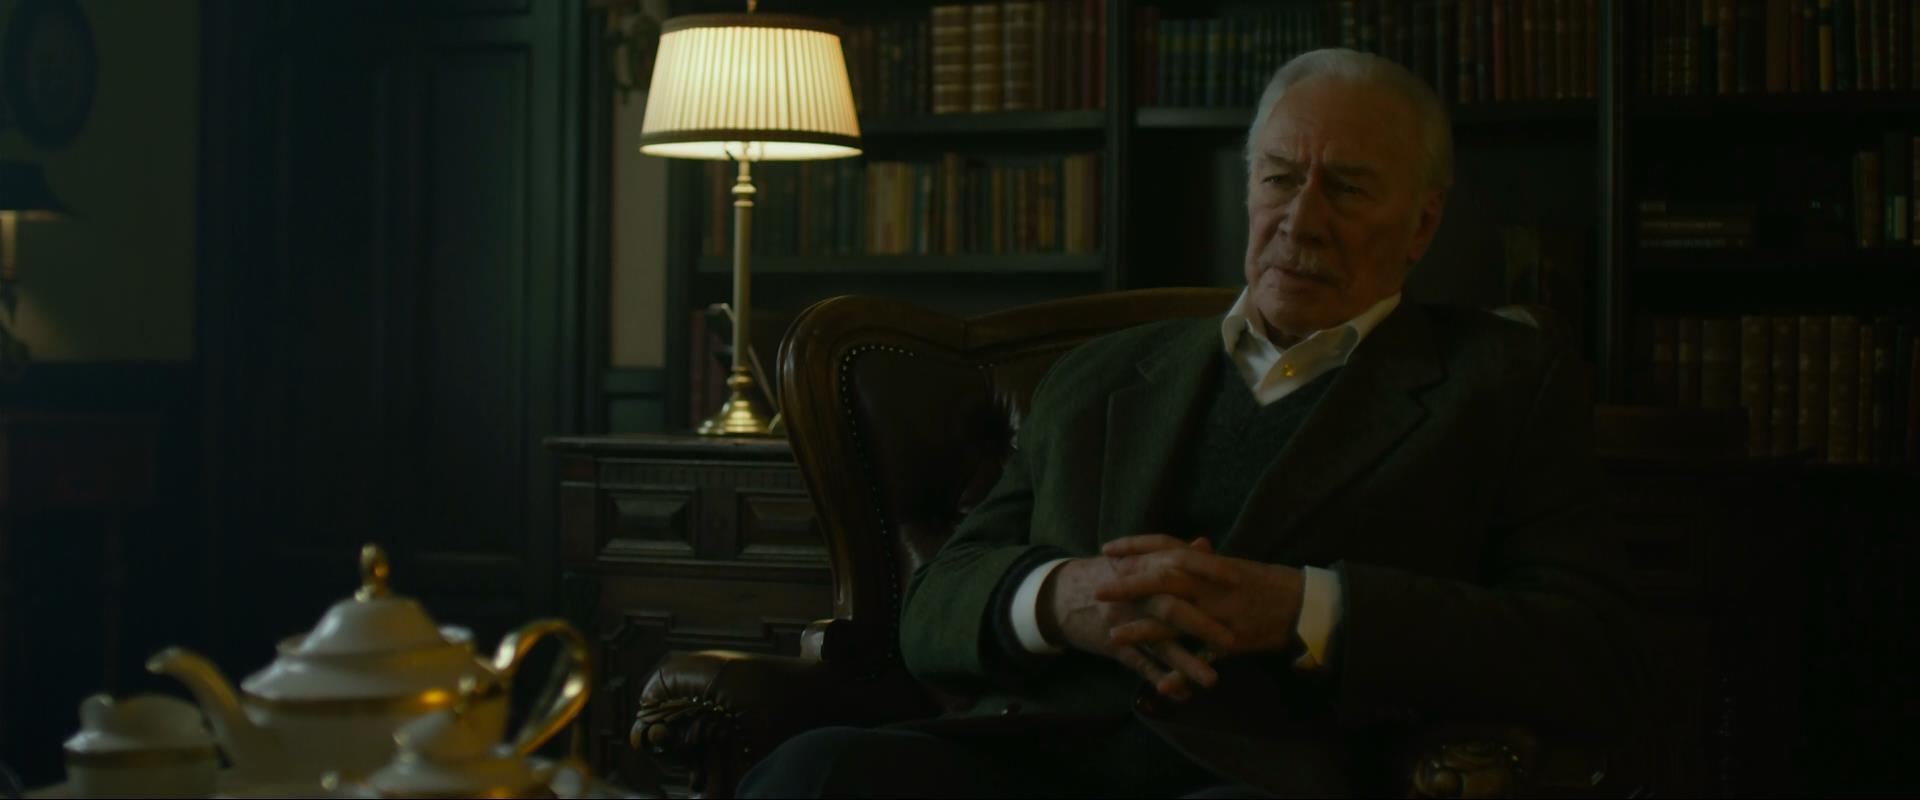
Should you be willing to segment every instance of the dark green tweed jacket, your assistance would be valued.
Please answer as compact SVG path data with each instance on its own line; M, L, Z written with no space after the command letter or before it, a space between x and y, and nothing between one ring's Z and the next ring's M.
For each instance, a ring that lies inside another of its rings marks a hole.
M1230 555L1276 563L1332 567L1343 579L1343 612L1332 665L1318 678L1296 676L1281 658L1241 657L1207 698L1152 724L1168 729L1250 729L1331 730L1432 719L1501 720L1608 735L1624 731L1642 668L1617 556L1596 515L1599 480L1591 444L1591 408L1577 354L1550 345L1537 331L1480 311L1403 303L1361 343L1301 428L1261 475L1219 549ZM1116 715L1128 713L1141 682L1112 662L1086 654L1039 660L1011 653L995 630L1010 581L1047 554L1093 555L1105 540L1166 528L1182 494L1176 467L1219 369L1220 317L1154 323L1103 337L1064 355L1039 385L1000 481L935 558L915 574L903 606L901 645L909 670L931 684L986 697L972 713L998 713L1014 701L1029 709Z

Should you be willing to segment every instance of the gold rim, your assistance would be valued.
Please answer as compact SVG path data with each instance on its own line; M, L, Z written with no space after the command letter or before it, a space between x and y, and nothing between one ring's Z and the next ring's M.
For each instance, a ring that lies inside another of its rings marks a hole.
M70 766L123 768L146 768L184 764L214 760L217 756L217 749L213 744L187 748L107 751L99 752L65 750L65 760Z
M554 796L552 789L545 785L535 783L518 789L494 788L482 793L461 792L441 793L415 793L385 789L377 789L380 797L410 800L453 800L457 798L479 798L486 800L513 798L533 798Z
M267 710L311 714L329 714L422 713L451 707L461 700L460 692L451 689L435 688L410 695L390 697L302 699L272 698L249 692L243 692L244 702ZM471 701L484 701L504 694L500 681L490 681L472 694Z

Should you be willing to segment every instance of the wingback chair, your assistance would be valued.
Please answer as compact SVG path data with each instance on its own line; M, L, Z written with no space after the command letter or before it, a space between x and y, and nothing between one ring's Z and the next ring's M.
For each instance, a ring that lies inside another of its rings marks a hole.
M968 511L993 487L1037 382L1057 357L1089 338L1161 319L1215 315L1232 303L1237 289L1153 289L1080 297L963 319L876 297L839 297L820 302L796 318L782 346L782 401L789 438L815 504L832 563L835 616L807 628L798 658L712 651L670 654L646 683L631 738L633 746L688 771L693 790L709 797L728 797L743 772L786 738L813 727L835 724L868 725L934 715L969 703L917 683L903 668L897 645L901 600L914 569L931 558ZM1445 797L1498 796L1550 787L1535 768L1541 749L1531 732L1520 726L1433 727L1384 768L1383 791ZM1607 772L1582 758L1549 757L1575 778L1556 788L1591 789Z

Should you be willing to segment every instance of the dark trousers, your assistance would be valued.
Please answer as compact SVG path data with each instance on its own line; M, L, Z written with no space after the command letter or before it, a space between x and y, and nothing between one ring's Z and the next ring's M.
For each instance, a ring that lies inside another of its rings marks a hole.
M788 740L746 774L737 789L740 797L1235 797L1262 797L1257 793L1231 785L1179 754L1143 725L1129 719L1090 730L1083 724L1055 727L1046 725L968 726L943 730L941 724L875 729L836 727L817 729Z

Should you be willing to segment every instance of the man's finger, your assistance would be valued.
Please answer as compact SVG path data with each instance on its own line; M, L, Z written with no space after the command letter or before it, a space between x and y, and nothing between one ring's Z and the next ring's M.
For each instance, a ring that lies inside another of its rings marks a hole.
M1169 671L1140 648L1130 646L1113 649L1113 656L1118 662L1140 675L1149 682L1158 686L1162 679L1169 675Z
M1161 595L1150 599L1145 605L1146 610L1155 617L1165 621L1186 634L1197 638L1216 651L1226 651L1232 649L1235 643L1235 635L1224 623L1203 612L1191 603L1179 597Z
M1239 568L1229 558L1187 551L1178 554L1162 553L1169 558L1157 559L1158 564L1150 564L1138 557L1120 559L1115 566L1114 575L1095 586L1095 599L1105 602L1121 602L1143 598L1158 594L1169 594L1182 597L1195 597L1202 588L1233 589L1241 584ZM1196 579L1209 585L1203 588Z
M1194 577L1178 570L1155 570L1147 572L1119 575L1096 584L1094 596L1096 600L1113 603L1130 601L1165 594L1187 597L1192 596L1199 587Z
M1189 682L1209 689L1217 683L1218 676L1211 666L1191 653L1185 648L1175 642L1159 642L1146 647L1175 674L1171 677L1184 677L1182 683ZM1184 700L1188 696L1166 692L1167 678L1162 678L1157 684L1163 692Z
M1110 645L1121 662L1133 666L1134 656L1154 668L1147 670L1134 668L1158 687L1167 686L1169 674L1183 679L1170 685L1179 686L1188 682L1210 688L1219 678L1207 660L1197 656L1174 640L1180 635L1160 621L1148 619L1135 621L1115 629L1115 638L1110 639ZM1129 632L1125 642L1119 634L1123 628ZM1170 696L1181 696L1178 692L1162 690Z
M1114 627L1109 633L1109 644L1114 646L1131 645L1167 640L1176 640L1183 636L1194 636L1215 651L1224 652L1233 649L1235 637L1229 628L1182 600L1165 596L1158 596L1145 607L1152 616L1131 621Z
M1102 554L1111 557L1138 555L1164 550L1184 548L1189 545L1186 541L1164 534L1142 534L1113 540L1102 546Z

